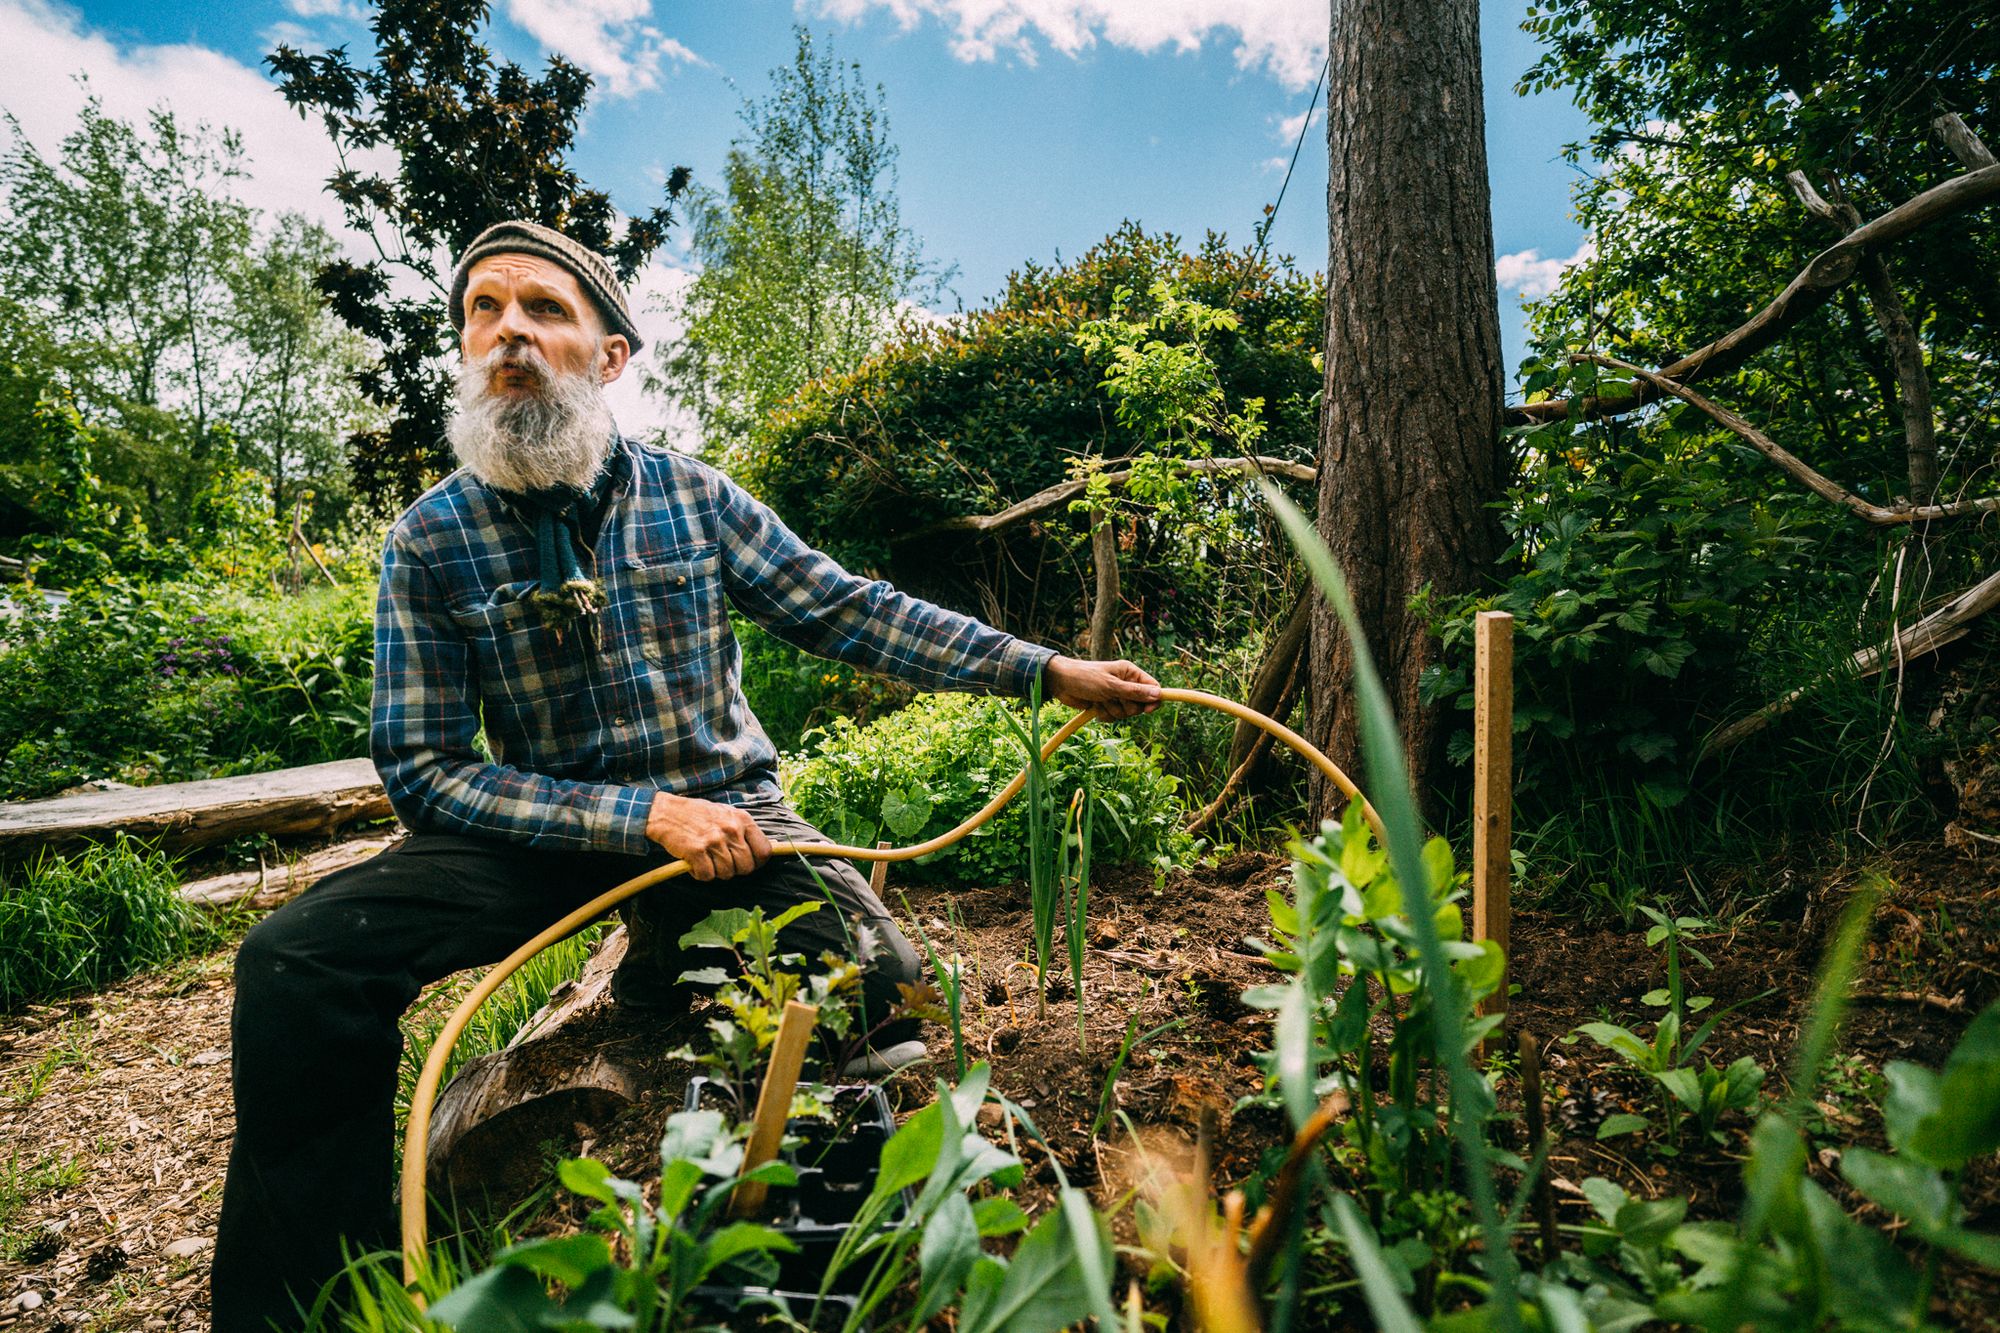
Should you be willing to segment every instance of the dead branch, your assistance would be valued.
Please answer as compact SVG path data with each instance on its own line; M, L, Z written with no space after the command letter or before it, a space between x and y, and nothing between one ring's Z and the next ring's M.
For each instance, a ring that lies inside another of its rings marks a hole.
M1841 506L1872 525L1891 526L1971 516L2000 510L2000 496L1942 504L1879 506L1845 489L1797 457L1738 415L1664 375L1603 354L1578 354L1573 360L1592 362L1631 373L1659 392L1680 398L1750 443L1786 473L1828 502Z
M1932 123L1933 128L1965 169L1971 171L1996 165L1996 157L1956 113L1947 113L1936 118Z
M1089 480L1080 478L1050 486L993 514L959 516L939 521L890 539L898 545L925 539L958 534L991 536L1060 508L1084 493ZM1247 473L1268 474L1307 484L1317 479L1315 466L1266 456L1190 460L1181 465L1186 471L1196 474ZM1113 487L1123 487L1133 475L1129 469L1099 474L1103 482Z
M1934 499L1938 482L1938 460L1931 390L1924 364L1924 352L1901 295L1896 289L1881 253L1869 253L1862 258L1860 268L1872 313L1891 359L1896 379L1898 403L1903 420L1910 496L1921 505ZM1786 177L1808 212L1848 232L1862 225L1858 209L1837 194L1832 202L1822 197L1802 172L1792 170Z
M2000 163L1949 179L1859 227L1814 257L1771 302L1740 326L1657 372L1665 379L1681 382L1734 369L1774 342L1826 302L1856 274L1861 257L1932 224L2000 198ZM1628 393L1610 397L1589 396L1525 404L1508 409L1506 418L1509 425L1532 425L1569 418L1600 418L1625 414L1656 400L1658 393L1642 386Z
M1898 632L1889 644L1873 646L1855 653L1848 664L1858 678L1866 678L1882 670L1888 664L1929 654L1969 633L1969 623L2000 604L2000 572L1995 572L1933 612ZM1696 757L1697 764L1762 730L1787 713L1819 682L1813 682L1716 731L1704 742Z

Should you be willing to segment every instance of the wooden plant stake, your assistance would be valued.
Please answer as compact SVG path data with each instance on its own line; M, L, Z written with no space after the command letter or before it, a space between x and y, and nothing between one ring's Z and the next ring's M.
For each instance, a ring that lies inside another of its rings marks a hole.
M879 860L873 863L870 874L870 889L879 901L885 890L888 864L887 860ZM884 851L889 849L894 845L886 840L876 843L876 850Z
M772 1160L781 1144L808 1042L817 1020L817 1007L794 1000L786 1004L761 1090L741 1171L745 1174ZM764 1205L768 1187L760 1182L741 1183L732 1196L731 1211L738 1218L754 1216Z
M1506 612L1488 611L1476 616L1475 655L1473 890L1472 939L1495 941L1504 952L1510 950L1510 865L1512 809L1513 659L1513 617ZM1481 1015L1506 1013L1508 974L1504 972L1499 987L1479 1005Z
M1530 1159L1542 1158L1546 1150L1546 1115L1539 1058L1539 1046L1532 1033L1521 1031L1518 1042L1519 1065L1523 1084L1523 1098ZM1544 1264L1552 1262L1559 1253L1559 1241L1550 1179L1551 1165L1544 1157L1534 1184L1532 1203L1540 1235L1541 1257Z

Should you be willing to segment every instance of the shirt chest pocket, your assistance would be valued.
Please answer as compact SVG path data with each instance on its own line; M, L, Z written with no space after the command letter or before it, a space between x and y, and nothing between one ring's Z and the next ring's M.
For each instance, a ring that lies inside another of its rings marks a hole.
M507 715L500 732L513 731L522 736L553 735L567 727L576 700L588 692L579 630L564 634L560 640L528 598L534 583L496 588L490 601L452 608L450 613L465 635L478 667L480 700L490 712L497 707Z
M720 552L712 551L691 557L632 564L625 570L635 632L640 652L650 663L662 667L683 666L712 657L728 634L727 605L720 585Z

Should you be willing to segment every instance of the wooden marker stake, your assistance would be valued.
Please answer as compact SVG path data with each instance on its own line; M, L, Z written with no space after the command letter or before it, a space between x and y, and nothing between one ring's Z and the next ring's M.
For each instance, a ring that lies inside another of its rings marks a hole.
M888 862L884 860L874 861L870 874L870 888L879 901L886 887L886 878ZM876 850L881 851L889 849L894 845L886 840L877 843Z
M1473 890L1472 940L1492 939L1505 951L1510 950L1510 897L1512 797L1513 671L1513 617L1503 611L1480 612L1476 618L1475 651ZM1507 974L1503 974L1499 989L1480 1003L1481 1015L1507 1012Z
M757 1103L752 1129L741 1170L745 1174L773 1159L782 1141L807 1046L817 1019L817 1007L794 1000L786 1005ZM768 1187L760 1182L739 1184L732 1197L731 1212L738 1218L754 1216L763 1207Z

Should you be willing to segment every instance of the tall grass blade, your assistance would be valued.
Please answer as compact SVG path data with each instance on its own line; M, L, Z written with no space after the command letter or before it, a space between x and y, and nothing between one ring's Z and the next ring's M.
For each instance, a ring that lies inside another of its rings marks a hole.
M1417 947L1426 981L1438 998L1433 1010L1438 1062L1447 1072L1451 1124L1459 1144L1476 1216L1482 1229L1493 1293L1490 1305L1498 1326L1509 1333L1519 1328L1518 1268L1498 1212L1497 1193L1485 1139L1484 1110L1491 1096L1472 1070L1467 1056L1467 1006L1443 950L1430 899L1430 879L1422 860L1423 834L1391 701L1375 667L1342 571L1310 521L1271 483L1259 481L1266 498L1339 619L1350 641L1369 797L1383 823L1390 860L1404 900L1404 912Z

